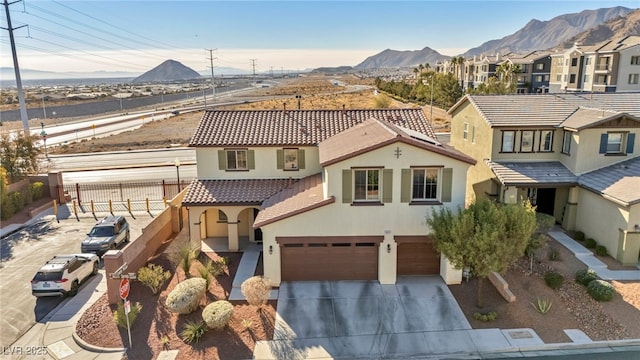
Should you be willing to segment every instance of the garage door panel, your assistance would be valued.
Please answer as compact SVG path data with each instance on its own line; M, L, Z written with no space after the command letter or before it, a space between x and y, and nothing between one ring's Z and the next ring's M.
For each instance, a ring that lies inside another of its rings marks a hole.
M378 243L369 238L353 237L328 237L321 240L327 241L322 244L317 236L313 238L296 238L304 245L300 247L291 247L292 239L286 239L281 249L281 275L283 281L326 280L375 280L378 276Z
M424 275L439 274L440 266L440 258L435 248L435 243L429 237L407 237L404 239L397 239L398 245L397 271L398 275Z

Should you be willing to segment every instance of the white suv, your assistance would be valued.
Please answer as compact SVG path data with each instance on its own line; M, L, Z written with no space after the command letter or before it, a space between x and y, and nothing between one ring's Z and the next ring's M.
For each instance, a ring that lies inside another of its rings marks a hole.
M35 297L50 296L73 296L77 294L80 284L98 272L99 264L99 259L97 255L93 254L73 254L69 255L59 255L46 262L35 275L31 281L32 293Z

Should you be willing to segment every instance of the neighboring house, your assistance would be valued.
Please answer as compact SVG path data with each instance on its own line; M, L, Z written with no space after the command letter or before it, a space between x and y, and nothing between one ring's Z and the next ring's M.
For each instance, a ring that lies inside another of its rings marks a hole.
M571 48L559 53L551 54L552 62L551 77L549 86L552 93L567 92L640 92L640 36L633 35L617 40L608 40L594 45L586 46L576 44Z
M405 274L439 274L449 283L461 282L461 274L435 251L426 221L434 209L445 206L453 210L464 205L467 169L476 162L467 156L437 141L422 109L386 109L382 110L268 110L206 111L189 145L196 148L197 179L192 182L182 204L188 208L191 243L199 248L204 239L220 238L228 242L230 251L239 251L245 242L262 242L264 274L276 284L290 280L376 279L385 284L395 283L397 276Z
M467 204L479 196L489 196L508 203L530 199L539 212L553 215L565 230L579 230L606 247L609 253L624 264L637 264L640 250L640 124L640 93L592 94L541 95L465 96L448 111L452 116L450 144L478 161L477 165L471 168L467 177Z
M510 54L501 62L498 65L505 62L520 66L520 70L515 76L517 83L516 93L547 93L549 89L551 58L551 53L547 51L533 51L525 54Z

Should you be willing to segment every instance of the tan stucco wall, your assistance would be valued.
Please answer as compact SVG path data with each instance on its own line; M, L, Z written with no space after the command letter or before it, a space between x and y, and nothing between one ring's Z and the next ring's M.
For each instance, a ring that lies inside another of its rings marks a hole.
M231 178L236 179L277 178L300 178L315 174L321 171L319 164L318 149L315 145L311 147L297 147L298 149L305 150L305 169L294 171L286 171L282 169L277 169L277 150L281 150L285 147L249 147L248 150L254 150L255 158L255 169L247 171L231 171L219 170L218 165L218 150L222 150L225 148L210 148L196 147L197 169L197 177L200 179L227 179Z
M587 238L593 238L600 245L604 245L612 257L617 257L619 233L619 229L628 229L629 225L629 210L622 206L616 204L603 198L599 195L584 189L580 189L578 197L578 204L576 220L576 229L584 232Z
M585 129L580 131L578 139L578 146L572 148L571 153L572 157L576 158L575 171L577 174L581 174L623 161L628 160L630 156L606 156L603 154L599 154L600 140L601 134L607 133L608 131L636 133L634 145L634 155L637 155L640 150L640 129L636 128L597 128L595 129ZM622 146L626 148L626 143Z
M277 284L281 281L279 247L275 240L276 236L346 236L361 235L384 236L384 242L380 244L379 261L379 279L381 283L395 283L396 263L396 245L394 235L421 235L430 233L426 221L435 206L413 205L400 202L401 169L408 168L412 165L443 165L449 168L453 168L452 201L444 205L455 211L458 206L464 206L466 175L468 164L438 154L434 154L405 144L397 144L388 146L330 166L325 169L327 196L335 196L336 202L262 227L265 275ZM353 166L382 166L393 169L393 201L382 205L366 206L354 206L342 203L342 169L348 169ZM402 154L398 160L394 154L395 147L400 147ZM393 248L391 254L386 251L387 243ZM273 253L269 254L269 247L273 248Z
M640 72L639 65L630 65L631 56L640 56L640 44L628 48L622 50L619 52L620 58L619 57L618 75L616 88L616 92L628 91L639 92L640 90L640 83L636 84L628 84L629 74L636 74Z
M498 189L496 183L490 179L496 178L493 173L483 160L486 159L491 159L492 149L492 137L493 131L472 105L467 103L453 113L453 119L451 123L451 131L450 144L457 149L477 160L477 164L470 167L467 173L466 196L465 204L467 205L473 202L478 194L484 195L489 194L495 195ZM469 138L465 141L463 137L464 127L464 123L468 123L470 131ZM474 144L471 138L471 132L474 127L476 140Z

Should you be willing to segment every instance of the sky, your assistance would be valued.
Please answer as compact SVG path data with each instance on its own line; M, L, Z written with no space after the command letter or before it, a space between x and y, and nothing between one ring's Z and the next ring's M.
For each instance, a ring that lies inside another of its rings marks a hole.
M638 9L639 0L603 1L590 0L430 1L212 1L166 1L134 0L127 1L23 0L9 6L20 69L60 72L89 72L98 71L144 73L168 59L173 59L197 71L210 71L212 56L214 69L233 68L257 72L301 70L327 66L354 66L385 49L402 50L418 50L429 47L445 55L456 56L487 41L513 34L533 19L547 21L556 16L585 10L621 6ZM0 67L13 67L7 19L3 8L0 22Z

